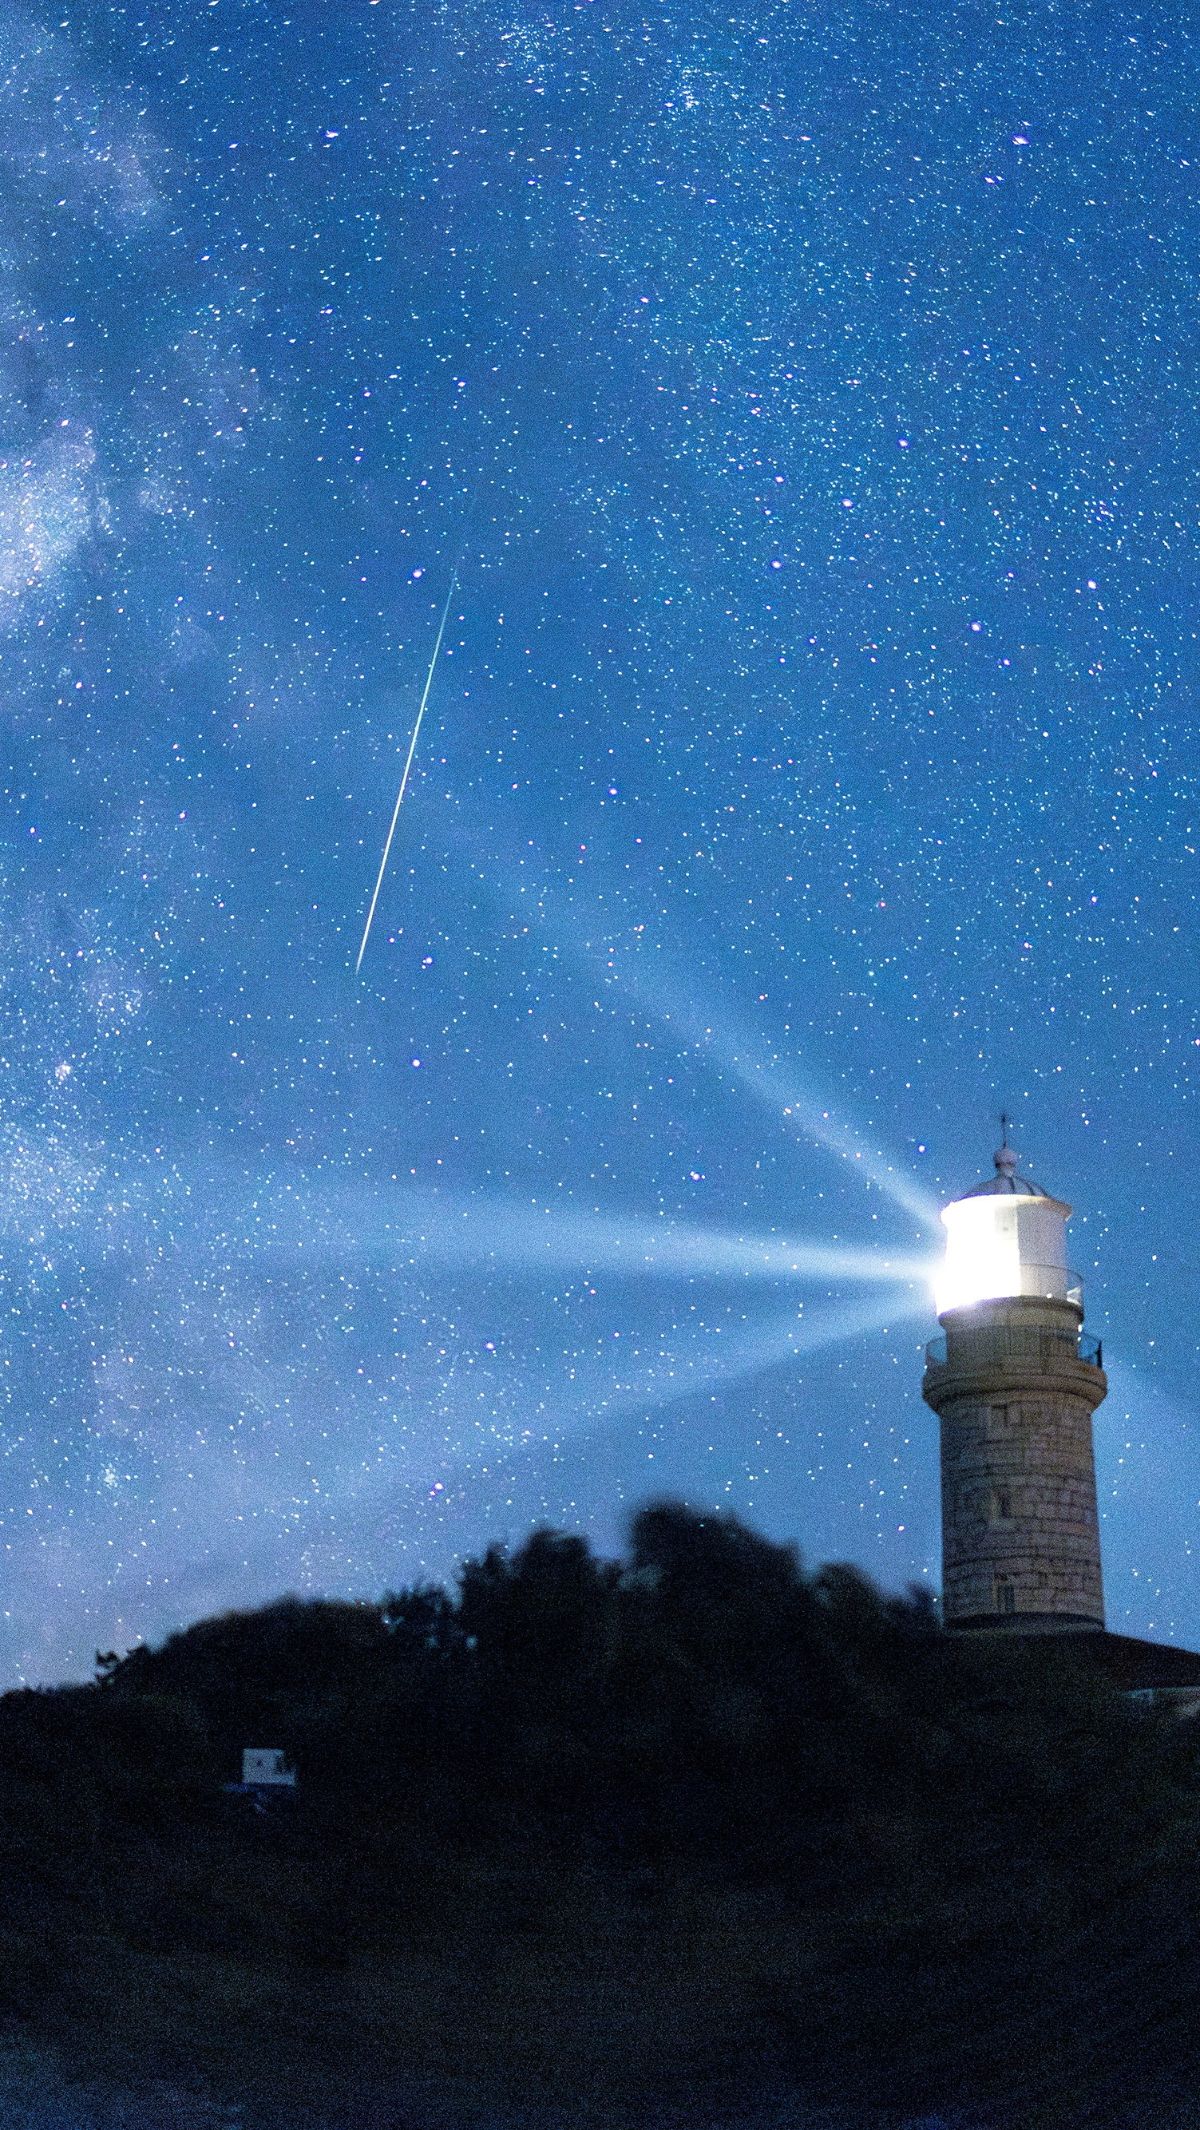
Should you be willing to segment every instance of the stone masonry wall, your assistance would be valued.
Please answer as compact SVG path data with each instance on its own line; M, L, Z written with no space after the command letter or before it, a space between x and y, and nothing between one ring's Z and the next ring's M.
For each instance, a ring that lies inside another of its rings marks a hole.
M947 1381L937 1401L942 1431L943 1593L946 1622L1024 1614L1080 1618L1104 1624L1091 1417L1097 1398L1090 1381L1075 1390L1064 1383L981 1386L977 1378L958 1395ZM1098 1371L1080 1368L1081 1377L1100 1376Z

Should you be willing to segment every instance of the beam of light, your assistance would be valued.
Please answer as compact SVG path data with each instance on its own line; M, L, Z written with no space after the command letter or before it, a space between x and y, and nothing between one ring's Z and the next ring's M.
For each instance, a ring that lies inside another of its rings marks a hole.
M452 573L414 726L367 916L355 966L356 977L360 972L379 896L382 886L427 704L457 582L457 563Z
M369 1469L360 1463L344 1480L359 1509L374 1502L395 1504L397 1487L431 1498L467 1489L480 1470L493 1475L501 1464L515 1476L529 1458L628 1413L647 1415L690 1397L704 1397L805 1355L902 1326L924 1315L924 1305L895 1293L800 1316L794 1308L730 1330L713 1326L698 1334L691 1330L678 1346L666 1335L650 1333L631 1337L619 1368L612 1353L561 1357L550 1377L530 1371L513 1378L505 1368L468 1392L465 1413L441 1412L446 1431L442 1441L406 1444L403 1468ZM489 1420L481 1434L478 1425L478 1405L483 1398ZM440 1482L431 1493L427 1477L435 1466ZM469 1446L463 1436L474 1433L478 1439Z
M895 1325L924 1316L924 1304L894 1296L829 1308L808 1318L789 1311L730 1334L713 1332L702 1346L696 1341L681 1353L668 1354L605 1392L598 1389L577 1404L589 1419L638 1408L646 1412L722 1385L729 1385L796 1357L873 1333L889 1330Z
M905 1177L897 1165L804 1085L796 1067L767 1038L741 1031L669 984L648 983L637 970L630 976L626 964L620 972L622 981L669 1027L682 1033L688 1046L709 1060L720 1075L727 1074L759 1103L784 1119L792 1130L839 1158L866 1182L875 1186L925 1229L937 1232L939 1210L935 1201Z
M523 888L519 915L528 923L532 915L593 974L600 959L609 980L668 1029L684 1052L691 1050L707 1062L720 1081L729 1077L797 1134L839 1158L866 1183L877 1188L927 1232L940 1236L938 1204L891 1160L804 1083L798 1068L767 1038L737 1028L708 1004L698 1005L693 997L694 975L673 975L671 958L640 931L626 953L620 953L611 915L600 901L591 907L542 881L534 896Z
M928 1287L933 1266L922 1258L807 1238L753 1235L678 1223L615 1217L553 1204L526 1204L494 1198L457 1198L439 1191L408 1187L358 1192L345 1186L331 1194L287 1190L285 1200L262 1207L266 1236L285 1247L295 1243L298 1222L309 1249L381 1264L412 1263L533 1273L614 1274L620 1276L797 1279Z
M494 1461L499 1448L516 1457L531 1445L560 1443L574 1433L628 1413L648 1414L688 1398L705 1396L803 1356L899 1326L924 1315L921 1304L893 1296L823 1309L811 1316L799 1316L793 1309L729 1331L715 1327L677 1347L650 1335L630 1341L629 1364L618 1372L611 1360L569 1361L558 1367L552 1381L525 1382L515 1403L522 1422L519 1431L499 1440L494 1432L475 1454L450 1451L443 1469L456 1476L466 1472L478 1457ZM658 1345L659 1350L648 1357L645 1349Z

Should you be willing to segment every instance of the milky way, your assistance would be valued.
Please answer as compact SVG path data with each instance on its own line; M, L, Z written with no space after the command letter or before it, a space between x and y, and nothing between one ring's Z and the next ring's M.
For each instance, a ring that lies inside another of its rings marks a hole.
M1188 22L1165 8L867 4L625 7L165 0L157 8L9 8L0 32L0 639L7 727L0 1036L2 1676L86 1675L93 1652L287 1590L379 1594L546 1520L615 1547L632 1506L662 1491L738 1511L816 1559L853 1558L890 1585L938 1579L936 1434L918 1394L937 1203L985 1173L1005 1105L1027 1170L1079 1208L1071 1234L1112 1380L1096 1425L1110 1625L1200 1643L1194 1216L1198 881L1198 59ZM446 585L461 550L458 591L361 981L353 960Z

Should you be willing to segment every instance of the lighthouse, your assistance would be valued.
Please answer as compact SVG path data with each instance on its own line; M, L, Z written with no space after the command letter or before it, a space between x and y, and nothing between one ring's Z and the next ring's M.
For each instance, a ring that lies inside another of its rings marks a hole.
M1083 1332L1083 1287L1067 1266L1066 1225L1072 1208L1020 1174L1008 1137L994 1156L994 1175L945 1207L946 1250L935 1297L943 1335L928 1347L922 1394L940 1420L944 1622L951 1629L1041 1633L1105 1628L1091 1418L1108 1391L1099 1342Z

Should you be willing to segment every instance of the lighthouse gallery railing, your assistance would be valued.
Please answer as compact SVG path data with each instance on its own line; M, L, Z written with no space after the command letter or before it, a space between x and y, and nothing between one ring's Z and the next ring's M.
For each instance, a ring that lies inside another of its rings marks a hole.
M1099 1338L1065 1327L1061 1330L1044 1326L1026 1329L990 1323L959 1333L956 1338L956 1347L968 1364L972 1346L977 1340L981 1351L985 1350L989 1361L997 1359L1050 1367L1064 1355L1099 1368L1103 1366L1103 1347ZM928 1342L925 1349L926 1366L932 1368L948 1366L947 1337L943 1335Z

